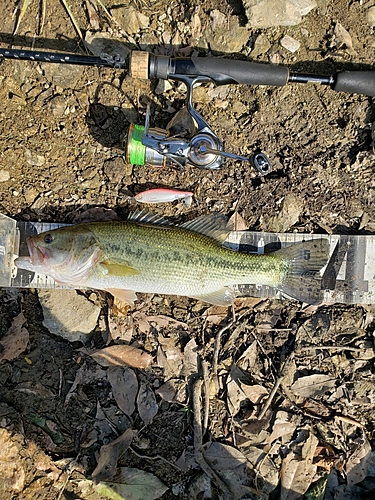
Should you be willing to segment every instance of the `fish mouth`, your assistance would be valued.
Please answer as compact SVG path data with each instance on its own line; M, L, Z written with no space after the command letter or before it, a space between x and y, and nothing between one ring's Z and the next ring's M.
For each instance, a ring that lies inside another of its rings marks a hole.
M27 237L26 241L28 248L29 253L31 258L31 262L33 265L42 264L48 256L46 251L45 251L37 245L35 243L33 237Z

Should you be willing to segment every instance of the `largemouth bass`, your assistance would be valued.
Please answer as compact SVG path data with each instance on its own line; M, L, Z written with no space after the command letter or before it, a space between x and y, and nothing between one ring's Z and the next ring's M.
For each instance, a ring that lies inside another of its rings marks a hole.
M64 227L27 238L30 257L18 257L15 262L18 267L50 276L59 283L66 284L76 288L91 288L105 290L128 302L136 300L136 292L179 295L193 298L217 305L230 305L236 296L232 285L250 284L274 286L297 299L312 303L319 301L318 293L304 293L305 287L301 287L301 280L311 279L327 263L329 248L327 239L312 240L300 243L264 255L246 254L223 247L228 231L220 216L204 216L177 227L160 217L145 212L136 212L125 222L93 222Z

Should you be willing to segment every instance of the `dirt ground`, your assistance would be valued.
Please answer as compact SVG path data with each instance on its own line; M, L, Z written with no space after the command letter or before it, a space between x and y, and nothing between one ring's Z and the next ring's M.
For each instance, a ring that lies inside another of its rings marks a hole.
M238 300L234 322L231 309L217 308L190 299L141 295L135 306L122 316L105 293L80 292L101 306L101 319L85 347L90 350L131 343L153 356L148 369L133 368L132 374L149 395L149 406L158 408L154 417L142 417L141 402L129 417L119 406L110 374L114 367L101 366L82 349L82 343L64 340L45 329L37 291L2 290L0 304L0 341L22 311L29 338L20 356L0 362L0 443L6 454L0 458L0 499L96 499L109 497L95 489L91 480L104 447L132 428L132 444L111 450L110 466L93 476L95 481L122 483L114 474L125 467L151 473L166 486L142 494L127 492L110 498L170 499L239 498L289 499L304 498L371 499L375 491L374 432L374 307L338 304L308 307L299 302L252 299ZM375 227L372 126L375 117L372 97L336 92L325 86L292 84L278 88L263 86L201 86L194 91L194 105L218 135L226 151L248 156L260 148L270 159L274 171L261 178L248 163L229 160L220 171L164 169L127 165L122 156L124 135L130 122L144 123L147 103L151 104L151 125L165 128L175 112L183 107L185 92L176 82L161 90L156 81L139 81L118 70L7 60L0 62L0 212L18 220L72 222L77 215L93 207L111 208L123 219L137 206L132 196L146 189L163 186L193 191L193 205L188 209L177 203L152 209L178 223L215 211L231 217L236 209L250 230L335 234L373 234ZM190 47L203 56L211 55L285 64L293 71L330 75L342 70L372 69L375 53L374 31L365 19L372 2L320 1L298 26L261 29L248 28L245 9L240 0L171 1L136 0L129 5L144 16L139 32L128 34L116 23L116 9L111 9L112 19L98 6L98 23L85 2L71 4L73 16L82 32L99 32L130 49L147 47L160 54L179 54L178 49ZM6 47L85 53L84 47L62 2L47 0L45 21L40 33L40 7L36 0L28 6L15 34L15 4L1 0L0 45ZM215 8L248 32L248 41L237 53L229 54L230 28L221 50L211 51L204 34ZM278 43L285 33L302 42L298 51L291 53ZM349 32L344 44L334 32L338 22ZM292 217L285 222L280 216L287 199ZM199 409L200 380L212 380L205 388ZM193 35L198 15L202 27ZM264 404L275 387L268 409Z

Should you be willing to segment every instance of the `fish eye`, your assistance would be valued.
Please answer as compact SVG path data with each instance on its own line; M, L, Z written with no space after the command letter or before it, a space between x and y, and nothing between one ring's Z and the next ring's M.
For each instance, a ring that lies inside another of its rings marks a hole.
M44 238L44 242L48 244L52 242L54 238L53 237L51 234L47 234Z

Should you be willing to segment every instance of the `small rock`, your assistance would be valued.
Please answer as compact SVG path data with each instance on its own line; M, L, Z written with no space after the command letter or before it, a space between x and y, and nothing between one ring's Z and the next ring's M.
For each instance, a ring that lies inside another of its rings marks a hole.
M280 44L286 49L290 52L293 53L299 50L300 46L300 42L297 40L293 38L288 35L284 35L280 41Z
M0 182L5 182L9 180L10 179L10 175L9 171L5 170L0 170Z
M126 7L121 7L114 9L112 9L111 13L126 32L130 34L135 34L142 28L147 28L149 25L149 18L145 15L137 11L133 6L128 6Z
M296 196L292 194L287 194L282 203L282 207L280 212L278 215L271 217L269 221L268 220L267 230L273 232L285 232L289 230L292 226L298 222L302 209L302 204L300 200Z
M261 34L256 38L253 49L251 51L251 58L255 58L266 53L271 47L271 43L270 42L264 34Z
M214 51L232 53L238 52L249 42L249 32L247 27L240 26L237 16L230 16L228 19L225 15L225 23L218 10L213 12L219 12L211 18L211 24L205 34L205 38L210 47Z
M225 24L227 24L228 19L226 15L215 9L210 12L211 23L211 27L214 32L218 27L219 27Z
M144 32L146 33L142 33L142 35L139 39L138 43L141 50L147 51L151 51L151 47L156 46L158 45L159 41L158 37L153 33L149 32Z
M41 63L40 65L43 71L45 77L48 81L61 88L61 90L68 88L76 88L79 80L82 76L85 70L83 66L70 65L59 64L59 65L47 63Z
M293 26L300 23L303 16L307 14L318 5L315 0L244 0L244 5L248 21L249 28L265 28L279 26Z
M41 195L37 197L31 206L32 209L36 211L39 211L44 208L48 200Z
M83 341L87 340L87 336L96 326L100 312L100 308L88 300L82 295L78 295L75 290L60 290L38 289L38 295L43 311L44 318L43 325L53 334L60 336L69 341Z
M33 166L40 166L44 165L45 161L45 160L44 156L38 154L28 149L25 149L24 154L27 163Z
M28 189L24 189L23 193L25 198L25 201L27 205L31 205L35 201L38 196L38 189L37 189L34 187L30 186L26 188Z
M171 84L168 80L159 79L158 83L155 89L155 94L159 95L165 92L167 92L173 88Z
M59 95L57 96L56 96L52 99L51 100L49 104L52 114L57 117L60 117L64 115L66 108L65 98L63 96Z
M367 22L369 26L374 27L375 25L375 6L373 6L369 8L367 12Z
M85 189L93 189L97 190L101 187L102 183L100 177L100 176L95 167L90 167L92 168L87 168L84 172L85 177L86 177L81 183L81 187Z
M94 56L99 56L103 53L107 53L113 55L118 55L126 60L131 51L122 42L121 44L121 39L111 39L109 34L105 33L105 35L95 32L91 32L87 31L85 35L85 44L87 48L91 51Z

